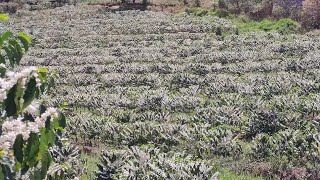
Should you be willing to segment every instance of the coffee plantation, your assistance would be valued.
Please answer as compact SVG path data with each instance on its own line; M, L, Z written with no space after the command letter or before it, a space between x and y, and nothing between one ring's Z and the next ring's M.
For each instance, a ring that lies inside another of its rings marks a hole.
M55 78L55 87L40 96L45 106L58 107L62 104L68 105L64 110L68 124L63 134L73 146L77 146L80 150L63 149L61 155L57 155L59 150L50 149L54 156L53 163L62 174L72 169L85 169L86 163L79 162L80 153L100 157L96 167L89 178L97 179L217 179L222 168L226 168L238 173L247 173L272 178L304 178L315 179L320 176L320 133L319 117L320 109L320 36L313 34L286 34L282 32L239 32L231 21L221 18L209 16L194 16L183 14L176 15L157 12L132 10L111 12L101 6L73 5L38 11L20 11L8 21L1 22L1 31L9 30L15 33L24 32L32 38L33 42L17 68L22 69L35 66L44 68L28 72L22 71L34 78L29 79L27 87L47 72L57 72L60 76ZM53 118L46 127L39 131L40 134L32 133L29 138L37 138L41 146L43 133L51 133L56 138L55 132L60 130L60 121L64 119L61 113L56 114L48 108L46 112ZM35 167L35 160L26 164L18 159L35 158L35 157L15 157L19 164L14 167L22 169ZM73 171L71 176L65 173L64 178L83 177L91 172ZM22 150L28 150L27 137L17 135L20 140L13 144L26 144ZM17 111L12 114L16 119L27 105L19 105ZM40 147L34 154L43 153L49 149ZM65 171L60 165L67 162L69 169ZM304 173L292 174L298 167Z

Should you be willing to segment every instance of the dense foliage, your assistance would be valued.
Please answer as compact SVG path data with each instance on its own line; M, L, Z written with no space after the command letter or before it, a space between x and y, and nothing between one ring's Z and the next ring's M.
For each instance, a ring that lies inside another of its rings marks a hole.
M31 38L23 33L19 33L16 37L12 32L8 31L1 35L0 42L1 51L0 58L0 179L19 179L23 178L30 179L45 179L48 169L51 163L51 157L49 153L49 147L56 145L62 146L59 138L66 124L64 116L55 108L47 108L39 102L40 95L46 92L51 83L51 79L48 75L48 70L44 68L38 68L29 67L19 71L14 71L16 66L19 65L23 55L28 51L31 44ZM0 15L0 19L7 19L7 15Z
M98 179L169 179L213 179L211 180L217 179L218 173L213 173L213 162L208 162L201 160L197 160L193 157L189 155L182 153L177 153L171 152L161 153L160 149L152 147L143 147L141 148L133 146L129 150L120 152L107 152L103 154L102 159L102 164L99 164Z

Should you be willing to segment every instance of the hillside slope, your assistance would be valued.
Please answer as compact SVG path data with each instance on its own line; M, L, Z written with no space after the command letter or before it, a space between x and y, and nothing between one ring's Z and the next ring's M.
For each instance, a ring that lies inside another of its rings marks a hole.
M318 148L320 144L319 124L320 100L320 37L301 35L283 35L275 33L244 33L236 36L234 26L227 20L211 17L203 17L181 16L152 12L128 11L112 13L95 6L78 5L33 12L21 11L8 22L2 24L5 30L24 31L34 38L34 46L22 62L23 66L44 66L60 74L55 90L45 99L50 105L60 105L66 100L69 104L69 126L68 135L77 146L93 146L92 153L100 154L102 150L118 152L130 148L156 148L168 155L172 152L183 152L203 161L212 161L219 166L227 166L236 171L248 171L271 176L291 177L291 167L302 167L305 171L297 176L306 177L308 173L315 177L319 171L318 163L320 159Z

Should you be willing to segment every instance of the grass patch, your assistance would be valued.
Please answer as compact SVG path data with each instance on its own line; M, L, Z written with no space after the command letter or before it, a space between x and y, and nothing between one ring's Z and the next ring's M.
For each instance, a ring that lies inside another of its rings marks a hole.
M188 15L189 14L197 16L206 16L210 14L211 10L206 9L202 8L186 8L185 11Z
M239 175L227 169L222 169L224 170L218 172L220 172L218 179L221 180L229 180L233 179L238 180L263 180L263 178L259 176L254 176L246 175L242 174L244 175Z
M82 153L80 159L85 162L84 167L87 171L87 173L82 175L81 178L83 180L95 179L96 178L95 173L98 169L97 165L99 161L99 156L92 154L90 155Z
M299 23L291 19L287 18L282 19L278 20L273 20L265 19L261 21L257 21L249 19L247 16L239 15L233 15L228 12L228 11L221 9L215 9L193 8L188 8L184 10L188 14L202 17L203 16L216 16L222 18L226 18L230 20L241 32L254 31L276 32L287 34L296 33L300 31L301 27Z
M224 18L229 16L229 13L227 11L220 9L215 10L213 9L196 8L186 8L185 11L188 14L202 17L203 16L216 16L221 18L225 17Z
M294 20L288 19L272 20L267 19L260 21L258 21L248 20L244 18L234 17L229 19L238 27L240 31L262 31L269 32L276 31L285 34L295 33L299 32L300 28L300 24Z

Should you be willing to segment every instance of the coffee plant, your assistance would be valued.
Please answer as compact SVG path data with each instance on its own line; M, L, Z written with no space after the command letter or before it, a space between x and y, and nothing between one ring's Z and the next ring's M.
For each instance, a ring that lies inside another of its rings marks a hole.
M16 35L9 31L1 34L0 43L1 50L0 59L0 179L45 179L52 160L49 152L49 148L54 145L61 146L60 136L65 128L66 123L64 115L57 108L45 107L40 100L42 94L46 93L52 84L52 77L46 68L39 68L29 67L17 72L17 66L19 65L23 55L28 51L31 44L31 38L24 33L20 33ZM6 15L0 15L1 20L9 19Z
M214 173L212 164L211 162L201 161L195 159L190 155L183 153L177 153L171 152L163 153L160 149L152 147L145 146L143 147L132 147L128 150L120 152L107 152L103 154L101 164L98 165L99 169L97 173L98 179L168 179L217 179L218 173Z
M79 178L80 175L86 173L84 167L80 167L84 165L80 159L80 150L76 147L65 143L63 147L55 146L53 146L50 150L50 154L52 158L52 163L49 168L47 174L47 178L50 179L56 180L65 179L74 179Z

